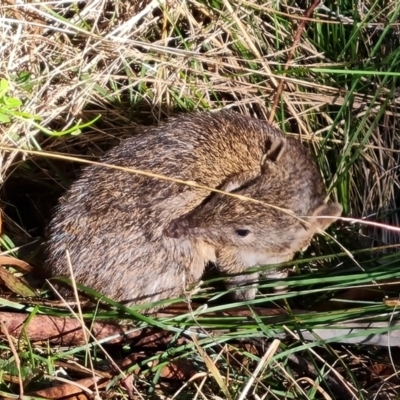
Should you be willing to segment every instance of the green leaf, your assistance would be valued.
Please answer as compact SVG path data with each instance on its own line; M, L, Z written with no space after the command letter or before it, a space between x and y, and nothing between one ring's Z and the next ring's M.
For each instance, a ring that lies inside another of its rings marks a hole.
M42 117L33 115L34 114L24 112L14 111L13 110L13 115L21 117L25 119L31 119L37 121L41 121L42 119Z
M8 81L3 78L3 79L0 80L0 97L4 96L5 92L6 94L9 88Z
M78 135L81 133L81 129L85 128L92 125L95 122L100 118L100 114L92 120L86 123L82 124L78 124L67 130L59 132L55 131L48 130L48 129L38 124L34 123L32 124L36 127L49 136L58 137L70 134L73 135Z
M0 113L0 123L8 123L10 122L10 118L7 115Z
M18 108L22 105L22 101L16 98L8 98L4 99L4 105L9 108Z

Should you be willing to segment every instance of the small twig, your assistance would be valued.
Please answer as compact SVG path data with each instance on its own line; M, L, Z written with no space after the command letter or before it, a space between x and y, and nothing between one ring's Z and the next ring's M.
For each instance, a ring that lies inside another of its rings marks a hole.
M257 378L261 371L271 359L279 349L280 340L276 339L271 343L267 351L261 359L253 373L248 381L245 386L238 399L239 400L243 400L247 398L247 395L250 388L253 383Z
M71 279L74 294L77 306L77 311L76 316L78 320L81 325L82 332L86 346L85 351L86 349L87 358L89 362L91 369L96 397L100 399L99 387L98 389L94 368L93 361L92 357L90 353L90 348L89 344L88 331L86 327L82 312L81 304L79 300L79 296L78 291L70 258L69 252L70 251L66 250L66 254L67 263Z
M292 61L295 49L300 41L302 33L306 25L309 21L308 18L310 18L315 9L319 4L321 0L314 0L313 4L307 9L304 15L306 19L302 20L299 25L294 38L293 44L289 51L288 57L284 67L284 71L288 71L290 63ZM273 104L270 113L269 120L268 118L269 123L272 123L274 118L275 113L278 106L280 96L282 92L283 88L285 84L285 79L280 79L276 94L275 95ZM284 72L283 76L287 75Z
M21 363L17 352L13 342L13 339L9 333L8 329L6 324L1 320L0 322L1 324L1 330L2 332L6 337L9 343L11 351L12 352L15 359L15 364L18 371L19 384L20 390L20 398L22 398L24 394L24 390L22 377L21 370Z

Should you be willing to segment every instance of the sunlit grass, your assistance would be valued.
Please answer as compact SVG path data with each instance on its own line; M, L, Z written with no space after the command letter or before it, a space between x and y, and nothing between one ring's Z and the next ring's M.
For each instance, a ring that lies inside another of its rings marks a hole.
M307 3L216 0L210 1L130 1L8 4L0 5L0 78L7 83L6 98L16 101L1 103L7 120L0 124L0 146L59 153L95 161L104 151L149 124L153 124L177 112L227 108L272 122L288 134L299 138L312 149L332 197L343 205L344 215L398 227L399 189L399 147L400 3L375 1L357 2L353 0L325 1L315 9L295 48L291 49L306 11ZM187 305L179 313L142 315L142 307L126 308L85 287L82 291L104 306L81 311L87 323L120 321L134 329L161 329L171 336L163 348L138 350L131 344L103 349L95 341L70 347L36 342L23 333L13 347L6 335L0 343L0 396L14 398L20 395L22 379L24 394L51 387L57 374L68 382L107 375L107 392L114 398L128 398L129 390L138 398L163 395L172 398L292 398L372 398L380 388L371 383L369 365L390 365L389 351L366 346L341 347L332 343L339 338L311 342L301 341L302 332L365 317L375 322L397 317L397 309L383 298L398 296L398 287L386 284L398 279L399 252L389 245L400 243L398 231L345 222L329 229L330 237L319 237L305 253L289 264L295 272L283 282L290 290L283 294L272 293L277 281L261 280L259 297L246 303L232 302L225 292L207 289L220 281L218 277L194 289L181 299ZM0 242L3 253L29 261L40 271L40 247L35 240L43 237L52 206L78 173L80 163L2 150L0 176L2 183L2 234ZM45 303L51 294L40 285L42 300L8 297L0 299L5 311L30 314L26 329L36 316L73 317L73 312L60 303ZM169 381L164 368L177 360L189 362L178 370L194 369L198 374ZM368 287L379 296L341 300L343 290ZM134 371L137 375L133 389L122 379ZM263 315L257 307L282 310L279 315ZM387 393L397 393L396 381L386 381ZM129 365L123 363L132 353L141 355ZM176 306L176 299L169 299L158 306ZM13 264L8 269L19 278L22 274ZM375 328L367 332L384 332L386 328ZM282 342L270 346L276 336ZM399 368L395 357L391 370ZM111 358L121 363L112 367ZM294 362L299 356L304 364Z

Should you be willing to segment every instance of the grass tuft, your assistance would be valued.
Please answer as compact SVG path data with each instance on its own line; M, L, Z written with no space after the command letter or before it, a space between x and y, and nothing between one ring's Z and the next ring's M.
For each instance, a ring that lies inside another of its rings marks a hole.
M323 2L235 0L56 1L22 2L7 0L0 5L0 119L1 246L2 322L0 348L0 396L7 398L59 398L82 393L99 398L240 399L393 399L399 397L398 348L363 344L341 345L334 341L392 330L387 340L398 340L399 219L400 33L400 2L340 0ZM295 273L283 282L260 281L261 295L251 302L237 303L227 302L226 291L209 290L221 281L211 279L188 294L182 309L175 298L165 302L166 311L144 317L139 306L131 309L103 297L89 288L81 288L92 300L96 307L66 308L63 302L50 301L44 286L40 298L29 298L30 284L24 281L23 259L40 271L40 245L52 206L77 175L82 162L96 161L105 151L136 132L175 113L225 108L265 119L311 147L333 198L342 203L346 219L329 230L330 236L316 238L309 249L290 263ZM71 338L86 325L86 340L67 345L42 336L53 328L65 327L77 320ZM332 337L305 341L308 332L320 335L326 326L339 328ZM345 331L342 322L351 320L354 325L362 320L374 324L368 329ZM276 284L289 286L288 294L270 294ZM125 322L125 337L109 323L115 320ZM39 157L34 151L53 153L52 157ZM28 318L17 324L22 313Z

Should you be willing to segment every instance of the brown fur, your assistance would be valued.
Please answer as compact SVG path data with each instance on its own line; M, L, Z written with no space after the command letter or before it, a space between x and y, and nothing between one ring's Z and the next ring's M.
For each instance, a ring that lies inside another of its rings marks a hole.
M224 273L237 274L257 265L269 265L290 261L296 252L307 247L317 230L324 230L340 215L342 208L338 203L325 203L326 190L316 166L305 148L293 139L281 139L277 138L270 151L266 152L259 167L254 170L240 174L230 181L223 189L232 193L266 202L260 204L217 193L212 194L200 205L185 215L171 222L166 233L178 238L186 238L191 241L205 242L215 248L218 269ZM256 294L255 285L250 283L258 281L259 273L252 273L227 279L228 286L232 288L248 285L245 289L238 289L233 295L238 299L252 299ZM266 275L271 278L281 278L287 275L287 271L268 269ZM322 216L329 216L329 218L318 218Z
M241 272L251 266L242 262L243 254L258 253L260 248L265 253L258 258L264 263L286 260L310 240L317 227L326 228L333 220L326 224L310 220L313 227L307 230L296 220L262 205L240 201L183 185L98 166L84 167L82 173L60 201L50 225L45 268L52 275L69 275L65 253L68 248L77 282L91 287L114 299L132 304L154 301L181 295L186 287L200 280L207 262L215 262L222 272ZM246 195L292 210L300 215L322 214L328 210L324 202L325 190L320 174L303 146L292 139L286 141L280 131L263 122L230 112L198 113L183 115L132 137L110 151L101 159L104 163L139 169ZM235 230L242 226L256 230L253 241L232 235ZM254 297L255 291L237 291L237 298ZM340 213L340 205L332 208L335 217ZM242 284L248 282L247 277L236 282Z

